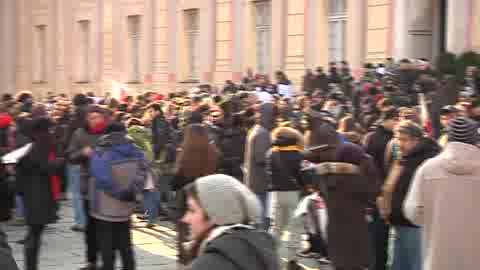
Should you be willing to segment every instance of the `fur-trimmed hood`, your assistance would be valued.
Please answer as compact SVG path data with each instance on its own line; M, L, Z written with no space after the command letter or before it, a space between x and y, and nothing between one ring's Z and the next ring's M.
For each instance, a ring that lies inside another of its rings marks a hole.
M288 127L278 127L272 131L271 138L273 147L274 146L296 146L303 147L304 143L303 140L303 136L300 132L295 129Z

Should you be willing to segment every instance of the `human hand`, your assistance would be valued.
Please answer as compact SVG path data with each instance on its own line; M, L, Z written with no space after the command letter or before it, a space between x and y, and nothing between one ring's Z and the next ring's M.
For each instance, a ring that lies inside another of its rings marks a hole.
M89 146L87 146L82 149L82 154L87 157L91 157L93 153L93 149Z

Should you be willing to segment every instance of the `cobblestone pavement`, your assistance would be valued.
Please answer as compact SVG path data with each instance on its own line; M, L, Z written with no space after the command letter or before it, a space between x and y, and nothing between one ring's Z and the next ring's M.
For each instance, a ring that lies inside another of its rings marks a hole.
M69 202L65 202L61 207L59 223L49 225L44 234L42 241L39 270L75 270L84 265L85 251L82 233L74 232L69 229L73 224L73 211ZM134 216L133 221L132 237L135 248L136 261L138 270L151 270L156 269L169 270L178 269L176 262L175 238L176 234L172 222L158 222L158 226L150 229L145 227L145 223ZM23 269L23 246L15 242L23 238L26 232L25 227L7 225L6 232L9 238L9 243L12 248L14 256L20 268ZM312 260L302 260L301 263L307 269L319 269L316 263ZM117 255L117 261L118 269L120 269L119 257ZM329 270L329 267L322 267L321 270ZM280 253L285 254L283 250Z

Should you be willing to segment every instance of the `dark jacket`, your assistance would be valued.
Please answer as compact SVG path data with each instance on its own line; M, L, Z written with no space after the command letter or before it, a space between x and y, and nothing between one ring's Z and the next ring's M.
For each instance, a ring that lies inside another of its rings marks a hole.
M232 270L275 270L280 269L278 264L280 260L276 252L276 247L273 238L267 232L248 230L245 229L231 232L220 236L208 243L203 253L192 262L191 270L209 270L213 269Z
M84 106L80 106L76 107L74 113L69 118L69 122L68 127L66 131L65 138L65 143L68 147L74 134L77 129L82 128L85 126L86 121L87 109L87 105L82 105Z
M14 190L12 190L12 182L10 182L6 173L3 165L1 165L0 168L0 222L9 220L11 217L11 209L13 205Z
M162 150L165 149L168 143L171 143L172 139L170 133L170 126L168 122L166 120L163 115L158 115L153 119L152 124L152 142L154 149L154 155L155 159L158 159Z
M399 86L401 91L405 94L412 94L413 92L413 86L418 76L417 72L415 70L411 69L399 69L397 73Z
M20 159L16 166L17 187L19 192L23 194L23 199L26 223L32 225L45 225L56 221L56 203L53 194L51 178L52 175L59 175L62 163L54 161L49 161L49 145L42 144L34 142L30 151L27 155Z
M302 83L302 90L309 93L313 92L314 88L315 75L312 73L307 73L303 76Z
M10 248L7 241L7 238L4 232L0 230L0 269L5 270L18 270L18 267L13 256Z
M368 225L365 216L365 211L371 204L379 194L380 186L374 164L372 159L363 152L361 148L350 143L346 143L338 147L335 159L325 163L321 163L316 167L325 166L326 170L316 170L316 180L325 195L329 220L328 229L329 255L336 269L363 269L368 267L369 263L369 242ZM328 169L334 167L332 161L340 163L343 169Z
M80 185L82 195L88 195L88 183L90 176L90 158L83 155L82 151L84 147L89 146L94 148L98 139L103 134L94 134L89 132L87 128L78 128L74 133L71 140L66 152L67 157L69 162L73 164L77 164L81 165L81 181Z
M324 91L328 91L329 78L328 78L326 74L322 74L316 76L313 82L313 86L314 90L317 89L323 90Z
M146 176L148 168L140 166L145 164L144 154L127 138L127 134L122 132L116 132L102 136L99 138L95 152L92 157L91 162L91 174L94 179L90 193L91 197L91 215L98 219L113 222L121 222L129 220L134 208L135 195L140 193L144 190ZM111 165L118 164L115 168Z
M273 103L263 103L260 107L260 123L254 126L250 131L247 138L245 154L245 163L244 165L245 169L244 182L254 193L266 192L268 188L266 170L266 153L269 149L271 145L270 133L274 125L274 113L275 107Z
M329 83L340 84L342 81L340 76L336 68L331 68L333 69L330 69L329 79Z
M380 178L382 182L386 179L388 172L386 168L385 154L385 150L388 144L394 135L393 131L385 128L383 125L379 125L374 132L369 133L365 136L364 145L365 150L373 159L378 170Z
M428 138L424 138L415 149L401 160L402 170L392 195L392 210L390 219L391 225L404 226L408 226L417 227L409 221L404 215L403 210L403 204L407 193L408 193L412 179L418 167L425 161L437 155L441 149L439 145L433 140Z
M274 131L273 135L272 148L266 153L266 165L268 189L271 191L298 191L303 184L301 174L301 165L303 158L301 150L297 145L299 141L297 134L293 133L288 129L283 128L279 128Z
M241 127L237 126L232 126L225 129L224 130L223 136L220 147L222 152L222 156L221 169L223 172L225 174L233 176L240 180L242 179L243 175L241 168L241 164L243 164L244 158L246 137L246 133Z

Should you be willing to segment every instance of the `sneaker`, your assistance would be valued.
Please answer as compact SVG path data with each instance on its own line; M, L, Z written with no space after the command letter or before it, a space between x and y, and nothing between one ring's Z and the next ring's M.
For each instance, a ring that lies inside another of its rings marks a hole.
M298 252L297 251L297 256L304 258L316 259L321 258L320 254L315 252L310 251L310 249L306 249L306 250Z
M324 265L330 265L331 263L331 262L327 257L323 257L321 258L320 258L317 260L319 264Z
M88 264L88 265L81 268L78 270L95 270L97 269L95 265L93 264Z
M287 270L302 270L304 269L301 265L300 266L296 260L290 260L292 261L288 261L286 267Z
M155 227L157 225L153 223L148 223L145 227L150 229Z
M73 225L71 228L72 231L77 232L84 232L85 230L83 226L76 224L77 225Z
M20 245L24 245L26 241L25 239L21 239L15 242Z
M147 214L137 214L137 219L142 220L147 220L149 217L149 215Z

